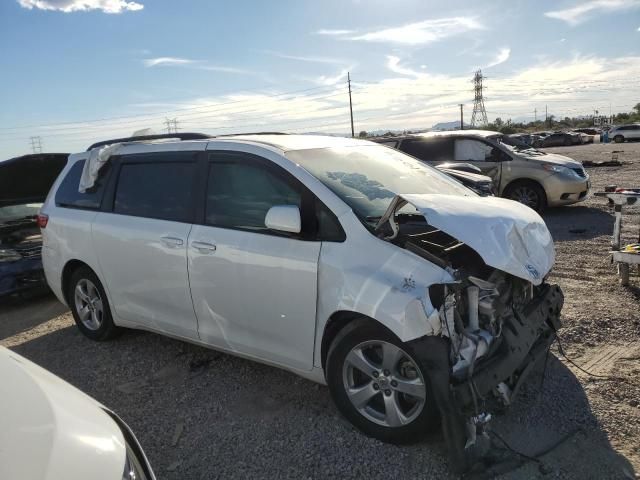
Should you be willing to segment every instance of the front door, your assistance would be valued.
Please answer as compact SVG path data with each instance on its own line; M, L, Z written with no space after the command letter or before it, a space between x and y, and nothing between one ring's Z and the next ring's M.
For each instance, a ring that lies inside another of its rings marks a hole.
M93 242L105 284L111 296L116 314L123 319L167 333L197 340L197 325L189 290L187 266L187 239L192 227L196 165L195 152L173 152L122 156L111 211L98 213L92 226Z
M453 160L456 162L467 162L476 166L481 170L483 174L492 178L495 186L500 187L502 168L502 151L497 147L487 142L473 138L455 138L454 145Z
M263 158L239 152L215 152L209 154L205 208L203 225L194 225L189 237L189 275L194 308L198 319L200 339L210 344L292 368L310 370L313 363L317 285L317 269L321 242L305 236L305 221L306 195L295 179L275 164ZM291 234L273 231L265 227L265 214L274 205L295 205L302 209L302 234Z

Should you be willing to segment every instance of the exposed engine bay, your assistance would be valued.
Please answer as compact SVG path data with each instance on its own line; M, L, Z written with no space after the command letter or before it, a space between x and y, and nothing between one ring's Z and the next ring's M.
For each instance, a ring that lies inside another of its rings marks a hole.
M40 230L34 217L30 216L0 222L0 295L5 295L44 285L44 279L41 260L42 238Z
M470 466L489 449L488 423L493 413L511 404L524 379L546 355L560 325L559 315L564 301L561 290L542 281L537 285L528 280L487 265L479 253L465 243L428 223L428 218L420 212L414 214L410 208L404 208L408 202L399 199L380 220L375 228L378 236L423 258L449 272L455 280L451 283L431 285L428 290L430 302L438 313L441 325L430 338L423 337L427 360L434 369L429 375L439 408L443 421L443 428L453 462Z

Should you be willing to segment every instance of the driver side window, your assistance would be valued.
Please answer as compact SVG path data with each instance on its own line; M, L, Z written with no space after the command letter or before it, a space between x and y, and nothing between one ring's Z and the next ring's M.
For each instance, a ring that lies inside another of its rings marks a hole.
M461 161L465 162L470 161L474 162L489 161L496 161L494 157L496 152L494 152L495 148L481 141L472 139L456 139L454 146L454 161Z

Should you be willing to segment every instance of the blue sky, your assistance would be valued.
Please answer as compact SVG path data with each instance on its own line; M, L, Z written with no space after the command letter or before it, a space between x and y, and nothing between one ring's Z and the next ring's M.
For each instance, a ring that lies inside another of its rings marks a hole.
M416 128L458 118L458 103L464 103L468 118L472 109L471 72L480 67L486 76L486 107L490 117L522 119L544 114L545 104L555 116L627 111L640 100L640 0L495 1L491 2L404 0L242 1L225 2L198 0L1 0L0 5L0 104L0 159L29 152L29 136L41 136L45 151L77 151L104 137L125 136L142 127L162 131L165 118L177 118L179 130L219 133L268 130L339 133L348 131L346 72L351 71L356 129Z

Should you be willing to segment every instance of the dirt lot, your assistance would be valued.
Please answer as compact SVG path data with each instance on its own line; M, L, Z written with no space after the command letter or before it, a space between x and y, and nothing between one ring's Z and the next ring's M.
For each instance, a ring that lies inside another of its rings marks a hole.
M50 296L26 302L12 302L0 304L0 343L37 362L112 408L131 425L148 453L159 479L250 478L451 478L441 439L438 435L420 444L407 447L390 446L362 436L342 420L331 401L327 389L301 379L289 373L148 333L130 331L114 342L97 344L86 340L74 327L70 313ZM541 464L523 461L499 478L633 478L640 469L640 281L635 271L629 288L620 287L607 255L614 219L603 198L591 198L580 205L551 210L544 215L557 243L557 263L551 278L562 286L566 299L561 337L566 353L579 364L603 378L586 375L562 359L557 352L549 358L545 377L531 378L515 406L493 422L493 429L515 449L539 457ZM588 170L596 191L608 184L640 186L640 143L632 144L583 146L549 149L582 160L610 160L612 150L622 150L621 159L627 163L621 167L592 168ZM637 240L640 208L635 208L635 218L625 215L626 240Z

